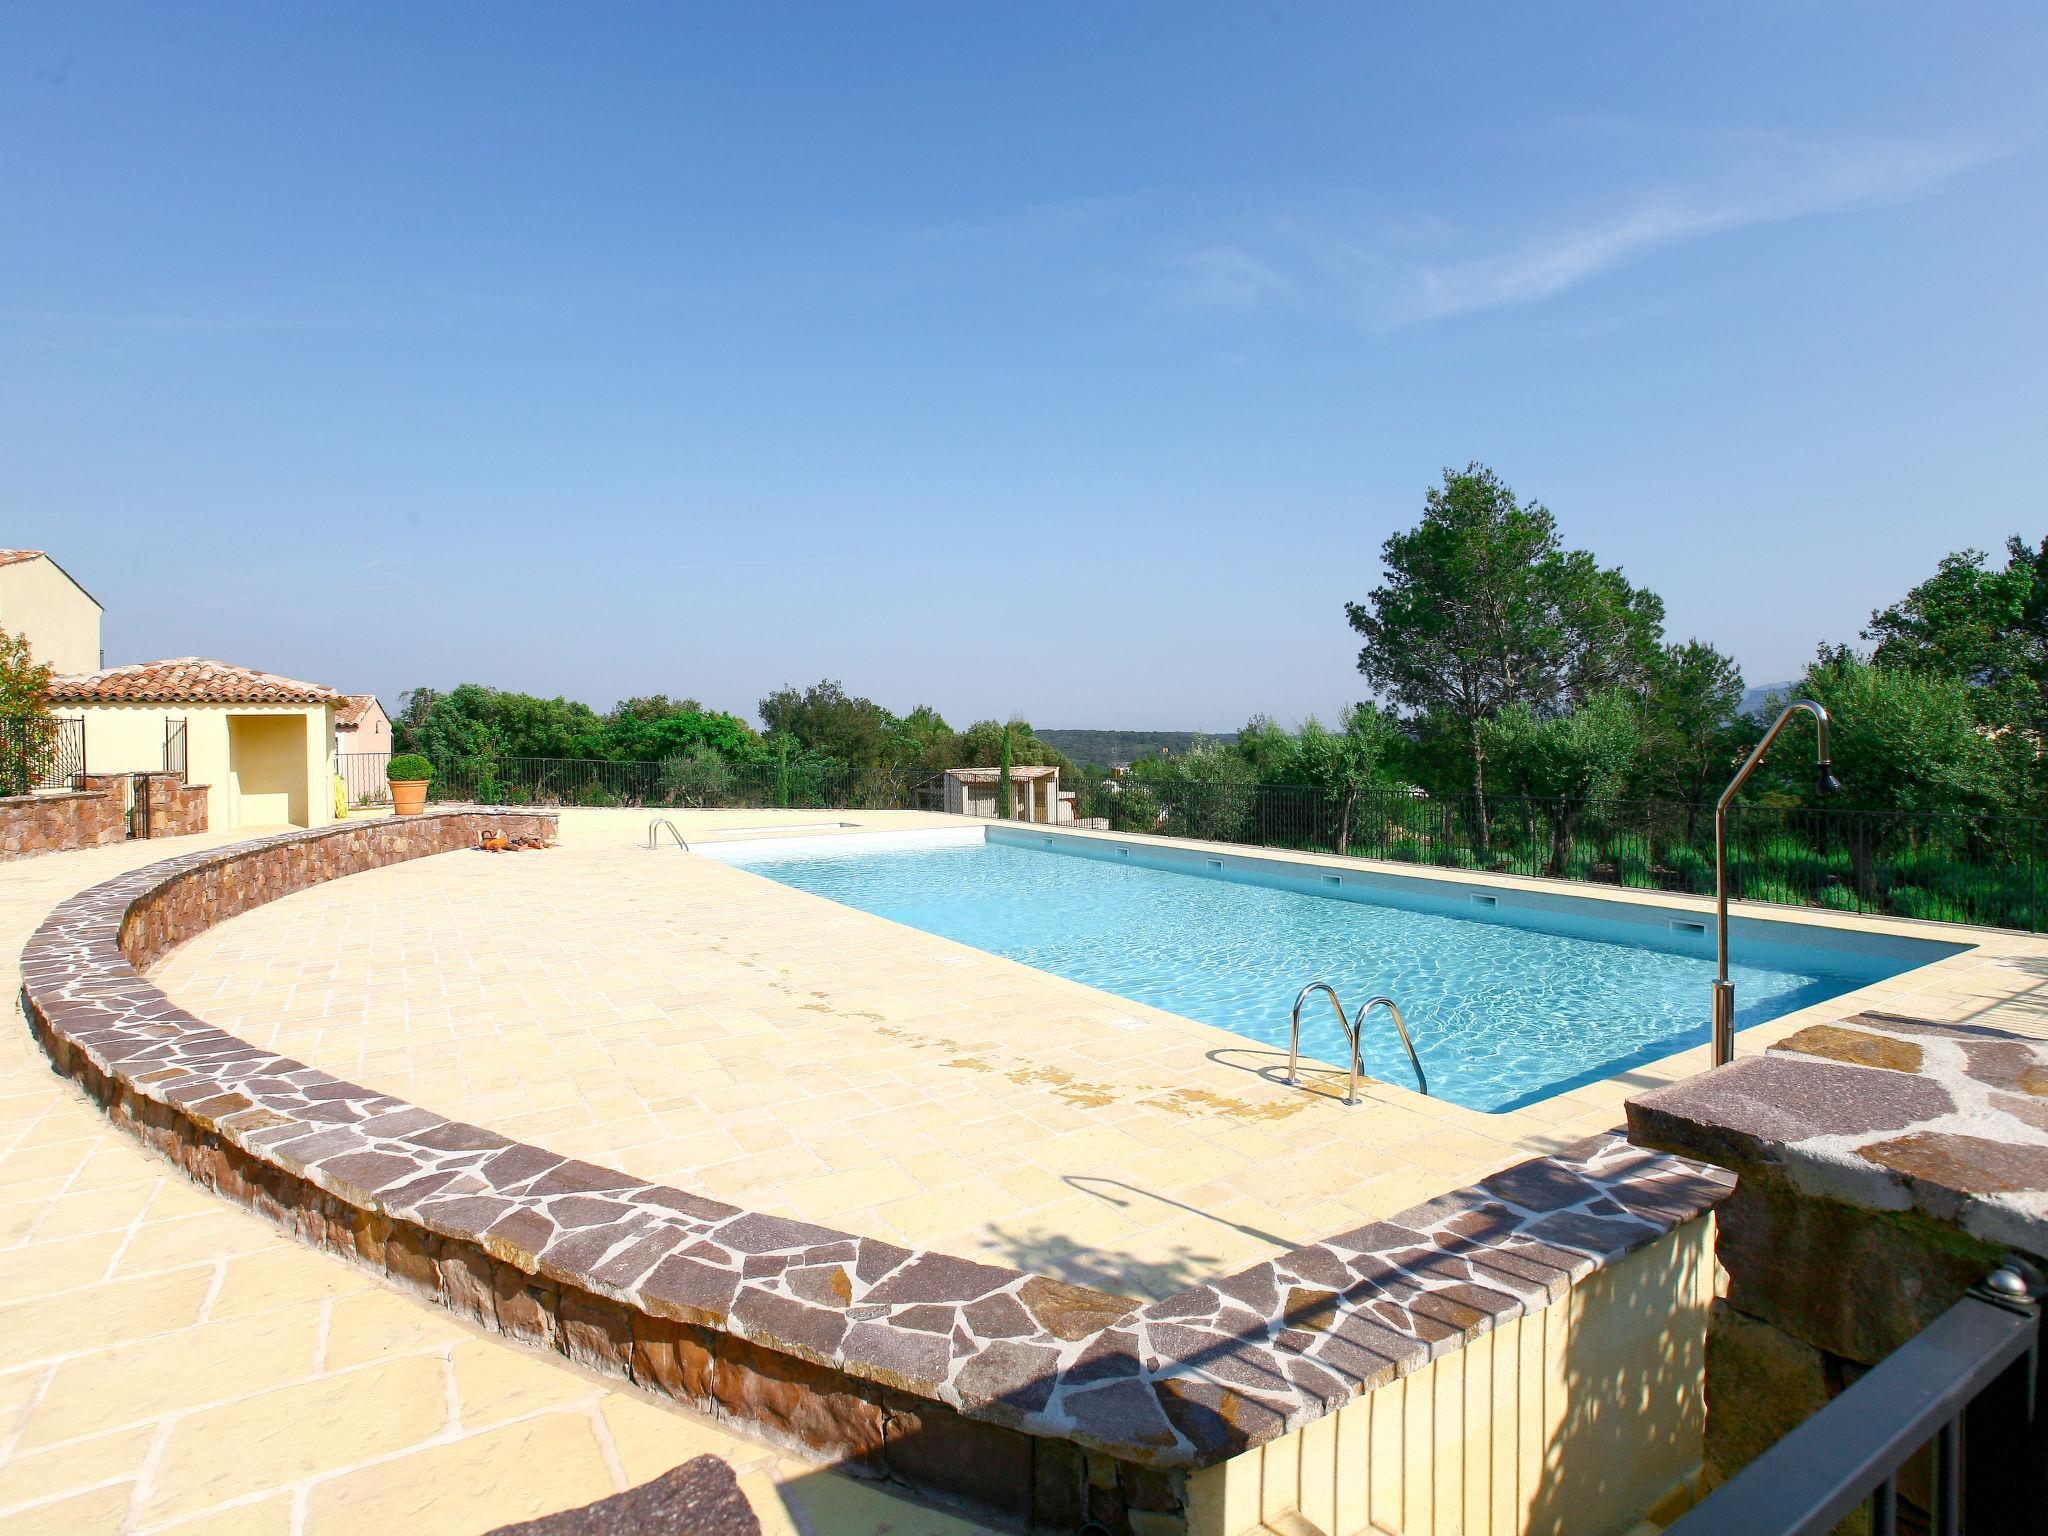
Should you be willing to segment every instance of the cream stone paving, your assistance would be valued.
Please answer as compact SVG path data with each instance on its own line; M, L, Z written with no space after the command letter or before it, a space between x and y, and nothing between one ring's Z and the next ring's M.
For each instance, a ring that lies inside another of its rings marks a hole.
M324 1536L371 1531L463 1536L602 1497L707 1451L732 1464L768 1536L834 1536L840 1532L971 1536L981 1528L780 1454L606 1379L489 1336L207 1194L113 1128L41 1055L18 1012L18 954L34 924L63 896L131 867L230 839L211 835L0 863L0 979L10 1003L0 1035L0 1529L13 1536Z
M719 862L643 847L649 812L568 812L558 849L522 854L457 853L374 871L294 895L220 926L167 958L156 979L186 1007L246 1039L428 1107L572 1155L749 1207L1072 1279L1134 1296L1156 1295L1407 1206L1620 1121L1626 1096L1705 1065L1704 1047L1504 1115L1479 1113L1377 1082L1349 1109L1327 1068L1303 1092L1273 1080L1282 1052L793 890ZM1748 1051L1813 1020L1875 1005L2040 1031L2048 1013L2048 944L2020 935L1851 919L1848 925L1971 941L1975 951L1742 1033ZM672 813L688 839L718 838L777 821L777 812ZM914 813L841 813L858 830L960 824Z

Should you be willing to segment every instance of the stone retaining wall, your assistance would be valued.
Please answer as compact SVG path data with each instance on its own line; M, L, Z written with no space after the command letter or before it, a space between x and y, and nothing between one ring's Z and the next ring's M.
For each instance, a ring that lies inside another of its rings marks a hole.
M128 839L128 786L131 774L80 775L79 789L67 792L0 798L0 861L117 843ZM187 785L167 774L147 777L151 839L193 834L208 830L208 787Z
M30 940L22 961L25 1009L46 1050L126 1127L212 1188L484 1325L613 1373L779 1441L1021 1527L1067 1533L1092 1520L1120 1536L1210 1529L1198 1484L1208 1470L1321 1419L1511 1320L1555 1306L1582 1280L1702 1214L1728 1187L1719 1172L1601 1135L1431 1202L1147 1305L1038 1276L748 1211L515 1142L257 1048L180 1010L140 973L178 942L238 913L327 878L472 845L485 827L552 840L553 814L444 809L420 817L341 825L173 859L89 889L60 906Z
M188 785L172 775L151 775L147 780L150 805L150 834L151 839L196 834L209 829L209 787L204 785Z
M121 842L126 838L126 815L119 797L98 789L0 798L0 861Z
M1632 1138L1641 1145L1708 1158L1740 1176L1719 1214L1717 1252L1729 1283L1709 1322L1704 1470L1708 1488L1725 1482L1953 1305L1969 1287L2015 1252L2048 1269L2048 1044L1969 1024L1945 1024L1874 1012L1800 1030L1760 1054L1644 1095L1627 1106ZM1900 1498L1922 1517L1930 1506L1927 1456L1923 1453L1904 1468ZM2036 1469L2042 1498L2048 1499L2048 1476Z

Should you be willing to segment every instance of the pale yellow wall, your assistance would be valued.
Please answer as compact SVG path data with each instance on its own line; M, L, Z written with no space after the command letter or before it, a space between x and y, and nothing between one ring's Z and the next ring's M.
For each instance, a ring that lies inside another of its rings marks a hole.
M1272 1444L1196 1474L1189 1483L1192 1536L1242 1536L1296 1513L1330 1536L1380 1531L1423 1536L1619 1536L1691 1479L1700 1460L1706 1313L1712 1297L1712 1217L1702 1217L1590 1278L1557 1303L1485 1334L1417 1371Z
M326 825L333 820L332 710L324 706L280 706L185 704L58 705L57 713L85 718L87 768L94 772L162 771L166 719L183 718L187 723L187 782L209 788L209 826L217 830L280 824L289 817L302 825ZM289 785L271 784L262 792L285 799L240 803L231 750L230 718L279 722L253 762L268 761L260 752L285 752L292 762Z
M98 604L48 557L0 566L0 628L27 636L34 659L48 664L60 674L94 671L100 667L101 613Z
M233 715L228 720L230 812L234 826L306 825L308 796L305 735L300 720L287 716Z

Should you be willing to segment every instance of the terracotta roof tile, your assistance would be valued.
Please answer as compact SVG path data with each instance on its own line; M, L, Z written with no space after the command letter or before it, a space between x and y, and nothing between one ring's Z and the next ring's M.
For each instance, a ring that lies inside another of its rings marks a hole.
M338 729L352 730L358 728L371 708L382 708L375 694L344 695L336 713L336 725Z
M53 677L50 684L50 699L63 702L184 702L207 703L318 704L337 703L341 696L330 688L200 657L183 657Z
M0 549L0 567L45 557L43 552L38 550Z

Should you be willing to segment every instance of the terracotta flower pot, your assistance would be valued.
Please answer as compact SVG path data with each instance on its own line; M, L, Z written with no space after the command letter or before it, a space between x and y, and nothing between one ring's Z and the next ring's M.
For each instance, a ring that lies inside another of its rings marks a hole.
M394 811L398 815L416 815L423 811L430 780L394 780L389 783Z

